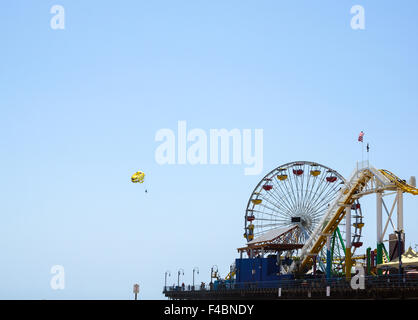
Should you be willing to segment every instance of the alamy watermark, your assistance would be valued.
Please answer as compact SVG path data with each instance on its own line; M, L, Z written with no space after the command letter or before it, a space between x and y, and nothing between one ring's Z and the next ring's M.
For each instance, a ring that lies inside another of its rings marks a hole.
M50 27L54 30L61 30L65 29L65 10L63 6L61 5L53 5L50 10L50 13L55 15L51 18L50 23Z
M365 10L363 6L359 5L355 5L351 7L350 13L354 15L351 20L350 25L353 30L364 30L365 28Z
M353 290L357 290L359 289L364 290L365 288L365 271L363 267L361 266L356 266L354 267L355 271L355 274L351 279L350 285Z
M216 165L220 164L225 165L231 164L236 165L242 165L243 163L248 166L244 170L244 175L257 175L261 173L263 168L263 129L254 129L254 142L251 129L233 129L229 130L225 129L210 129L208 134L204 129L195 128L187 131L187 121L178 121L177 136L173 130L166 128L157 131L155 137L155 141L162 143L156 148L155 157L156 162L161 165L168 164L174 165L175 164L208 165L206 164Z
M53 267L52 265L50 272L53 276L51 279L50 283L51 289L56 290L61 290L65 289L65 276L64 267L61 265L54 265Z
M350 12L353 16L350 21L350 25L353 30L365 30L365 8L361 5L355 5L351 7ZM50 19L50 25L53 30L61 30L65 29L65 8L61 5L53 5L50 10L50 13L55 15Z

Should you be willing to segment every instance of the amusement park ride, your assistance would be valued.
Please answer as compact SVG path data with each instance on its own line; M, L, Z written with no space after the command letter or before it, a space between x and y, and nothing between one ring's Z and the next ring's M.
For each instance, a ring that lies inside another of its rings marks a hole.
M384 238L390 223L393 230L401 233L402 242L404 243L403 208L403 193L418 194L418 189L386 170L377 170L366 161L358 164L349 179L345 180L338 172L318 163L299 161L280 166L270 172L261 180L252 193L247 205L244 237L248 240L247 247L238 249L241 254L246 251L250 258L272 252L285 255L279 272L283 274L315 272L317 267L328 276L345 274L350 279L353 263L366 266L369 273L382 273L375 267L391 259L384 245ZM361 240L364 223L359 199L372 193L376 194L377 247L375 264L372 260L373 252L369 249L366 254L356 255L363 244ZM395 193L395 197L390 212L382 198ZM395 205L397 209L397 227L392 221ZM383 207L388 215L383 229Z
M252 192L246 207L245 217L244 236L247 241L246 246L238 249L240 256L235 262L224 281L232 283L234 288L246 288L245 283L262 283L266 284L283 279L296 279L320 274L327 279L336 278L350 280L353 272L353 266L365 268L365 276L378 277L383 273L385 264L395 260L404 250L405 236L404 232L403 201L404 193L418 195L414 176L408 183L387 170L374 168L368 161L359 162L350 177L346 179L336 171L318 163L306 161L296 161L279 166L263 177ZM376 249L368 248L363 251L362 232L365 225L360 199L364 196L374 194L376 198ZM385 235L393 236L396 232L398 241L392 241L385 247ZM388 207L384 199L392 198L392 203ZM384 220L383 210L386 214Z

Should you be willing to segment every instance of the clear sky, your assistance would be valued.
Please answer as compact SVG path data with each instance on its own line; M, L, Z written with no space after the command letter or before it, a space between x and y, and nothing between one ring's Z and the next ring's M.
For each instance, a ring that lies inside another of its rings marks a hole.
M266 173L283 163L298 160L315 161L335 169L347 178L362 155L357 136L361 129L371 146L370 161L376 167L389 169L405 179L418 174L418 90L418 1L388 1L164 0L153 1L9 0L0 3L0 178L0 299L131 299L133 283L140 283L142 299L161 299L165 270L171 270L170 285L177 281L177 270L182 267L186 271L180 282L191 283L193 266L199 267L198 281L209 282L210 267L216 264L224 277L237 255L236 248L244 244L243 232L245 208L253 188ZM264 129L264 165L261 175L244 175L244 165L158 165L154 157L158 144L153 137L162 128L176 129L178 120L186 120L189 128L212 129ZM407 245L418 243L418 198L405 195L405 221ZM364 199L366 244L375 245L375 199ZM50 8L56 3L65 7L65 30L52 30ZM350 8L359 3L365 8L365 30L352 30ZM50 269L54 264L65 267L65 290L52 290ZM144 191L144 186L130 183L130 176L139 169L146 172L148 195Z

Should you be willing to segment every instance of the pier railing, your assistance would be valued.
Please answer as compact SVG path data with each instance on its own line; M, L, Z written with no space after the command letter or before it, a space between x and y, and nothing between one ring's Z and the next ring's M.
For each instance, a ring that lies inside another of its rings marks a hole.
M310 289L331 287L332 288L350 288L352 284L343 277L327 279L323 278L307 279L301 279L269 281L240 282L228 281L221 281L209 284L177 286L169 286L165 287L163 292L178 291L198 291L231 290L242 290L268 288L297 289ZM418 287L418 277L411 277L399 275L384 275L380 276L364 276L364 289L373 288L407 288Z

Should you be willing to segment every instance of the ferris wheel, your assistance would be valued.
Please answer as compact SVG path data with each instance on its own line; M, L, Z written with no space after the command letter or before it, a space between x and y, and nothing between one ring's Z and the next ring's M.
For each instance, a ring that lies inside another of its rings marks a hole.
M249 242L274 229L299 226L299 241L305 243L318 225L329 206L334 200L346 181L337 171L317 163L305 161L298 161L282 165L269 172L257 185L251 195L248 202L245 215L245 228L244 236ZM334 273L343 270L345 251L344 241L345 237L345 218L331 237ZM351 231L352 237L352 255L361 244L361 231L364 224L360 205L357 199L351 209L353 210ZM326 252L323 250L319 257L319 267L325 271ZM288 253L293 256L297 256L298 250Z

